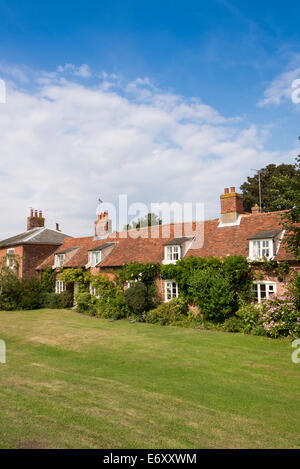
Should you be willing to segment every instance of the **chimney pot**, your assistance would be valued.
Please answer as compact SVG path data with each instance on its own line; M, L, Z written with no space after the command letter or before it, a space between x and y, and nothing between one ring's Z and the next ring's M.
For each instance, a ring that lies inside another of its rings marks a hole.
M27 230L30 230L36 228L40 228L44 227L45 223L45 219L42 214L42 210L35 210L32 208L30 208L30 215L27 219Z
M235 187L233 186L234 187L230 187L230 192L233 193L235 192Z
M224 194L228 194L229 193L229 189L227 188L224 189Z

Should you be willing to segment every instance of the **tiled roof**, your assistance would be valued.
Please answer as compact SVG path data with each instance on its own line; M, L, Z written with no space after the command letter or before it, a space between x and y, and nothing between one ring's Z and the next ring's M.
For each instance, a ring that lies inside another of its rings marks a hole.
M41 228L35 228L22 233L12 237L6 239L0 242L0 247L12 246L16 245L27 244L62 245L67 237L69 236L58 231L43 227Z
M282 232L282 228L281 230L274 230L264 231L260 231L256 234L249 237L250 240L261 239L275 238L278 234Z
M179 245L180 245L186 242L187 241L192 240L192 237L179 237L181 238L176 238L172 239L164 244L164 246Z
M268 212L270 213L247 214L242 214L240 224L235 226L222 227L218 227L219 223L219 219L205 221L204 226L204 242L201 248L195 249L191 248L185 257L194 256L207 257L212 256L223 257L233 255L241 255L248 258L249 252L249 239L256 235L260 231L269 231L273 230L282 231L282 227L280 224L282 212ZM292 256L286 252L282 244L275 258L277 260L293 260Z
M109 243L100 244L102 245L97 245L97 246L90 249L88 250L91 251L100 251L106 248L115 244L115 242L107 242Z
M143 228L139 230L132 230L128 232L114 233L102 241L96 240L92 237L76 238L66 238L64 243L59 250L77 247L77 251L63 267L74 267L85 266L88 261L88 251L95 249L106 249L115 244L111 251L100 263L100 267L119 267L128 262L135 261L143 263L150 262L162 263L164 256L164 245L178 243L178 239L183 240L191 239L192 232L181 232L189 236L179 236L178 229L183 227L179 224L175 225L171 224L152 228ZM219 219L203 221L198 224L202 225L204 234L203 243L198 246L199 240L195 239L184 257L194 256L201 257L215 256L222 257L233 255L241 255L248 258L249 252L249 238L253 239L260 232L270 232L278 234L283 231L280 224L282 212L269 212L271 213L243 214L239 225L219 227ZM293 260L292 256L286 252L282 244L274 259L278 260ZM42 265L52 266L54 262L54 255L51 255Z

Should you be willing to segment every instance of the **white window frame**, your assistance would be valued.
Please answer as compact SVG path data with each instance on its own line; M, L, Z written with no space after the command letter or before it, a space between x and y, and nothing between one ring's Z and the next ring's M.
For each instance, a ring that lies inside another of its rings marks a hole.
M98 296L97 293L97 288L95 287L90 283L89 286L89 291L91 295L96 297Z
M88 256L88 265L94 267L100 263L101 262L102 254L101 255L102 251L100 250L96 251L89 251Z
M54 265L55 269L56 267L58 268L63 266L64 264L65 258L65 254L55 254L55 261Z
M6 264L9 269L13 269L14 267L14 257L15 253L14 248L11 248L7 249L7 255Z
M175 263L179 260L181 259L181 246L179 245L166 245L165 248L164 262L167 263Z
M65 282L64 282L60 280L56 280L55 285L55 293L58 293L59 294L66 290L66 286Z
M65 282L64 282L61 280L56 280L55 283L55 293L63 293L61 292L66 291L66 286Z
M165 298L165 302L169 302L170 301L174 298L178 298L178 283L173 280L165 280L164 283Z
M266 281L262 281L258 280L260 281L254 281L253 283L253 290L256 294L256 297L254 301L260 303L265 299L269 299L271 295L276 295L277 291L277 289L276 282ZM262 288L263 285L266 288ZM256 289L254 286L257 286Z
M252 260L257 260L262 259L265 257L269 260L273 258L274 254L274 240L271 238L267 238L265 239L254 239L249 241L249 258Z

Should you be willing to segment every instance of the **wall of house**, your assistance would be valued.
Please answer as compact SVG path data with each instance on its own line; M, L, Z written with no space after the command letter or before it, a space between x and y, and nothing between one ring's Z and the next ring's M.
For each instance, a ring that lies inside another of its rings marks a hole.
M0 260L6 259L8 249L14 249L14 254L17 256L19 264L19 275L22 276L23 268L23 261L24 263L23 254L23 246L8 246L10 247L2 248L0 250Z
M23 261L22 276L25 277L35 276L39 276L39 273L35 270L38 265L49 257L57 248L57 246L51 245L23 245Z

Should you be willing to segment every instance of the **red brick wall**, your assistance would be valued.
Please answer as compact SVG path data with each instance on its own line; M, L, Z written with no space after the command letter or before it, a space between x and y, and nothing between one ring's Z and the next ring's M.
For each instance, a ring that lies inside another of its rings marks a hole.
M1 261L4 257L6 259L7 254L7 250L13 248L14 250L14 254L17 256L19 264L19 275L22 276L23 266L23 246L11 246L4 248L0 249L0 257Z
M23 264L22 275L23 277L38 276L38 272L34 269L44 260L52 254L57 248L57 246L51 245L23 245Z

